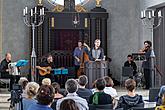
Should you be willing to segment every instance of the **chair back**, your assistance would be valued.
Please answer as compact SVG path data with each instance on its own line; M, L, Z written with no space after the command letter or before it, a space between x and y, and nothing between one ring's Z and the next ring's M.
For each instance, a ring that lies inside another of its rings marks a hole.
M133 76L133 67L122 67L122 76L124 77L128 77Z
M133 106L130 106L126 104L121 104L121 108L125 109L123 110L129 110L127 109L131 110L130 109L132 110L132 108L144 108L144 103L139 103L141 104L137 104Z
M106 110L107 109L113 109L113 104L109 104L101 105L97 105L89 104L89 110L93 110L102 109Z
M157 97L158 97L159 89L160 88L150 88L149 91L149 101L151 102L155 102Z
M155 107L151 108L138 107L133 107L129 110L155 110Z

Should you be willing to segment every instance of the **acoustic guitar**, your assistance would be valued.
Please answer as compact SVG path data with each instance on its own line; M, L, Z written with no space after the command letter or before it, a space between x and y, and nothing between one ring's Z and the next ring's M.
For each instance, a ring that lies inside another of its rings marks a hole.
M44 67L36 66L37 69L39 69L39 74L42 76L44 76L51 73L52 69L51 67Z

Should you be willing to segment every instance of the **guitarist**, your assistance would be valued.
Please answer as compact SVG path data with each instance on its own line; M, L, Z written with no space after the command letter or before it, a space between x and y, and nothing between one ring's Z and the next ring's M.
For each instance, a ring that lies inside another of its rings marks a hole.
M54 78L55 80L53 73L54 72L50 70L54 68L55 68L55 65L54 64L52 55L48 55L47 59L45 59L47 60L42 62L38 65L40 66L35 67L38 69L43 71L44 72L48 71L46 69L42 69L45 67L51 69L49 70L50 72L50 74L48 74L42 75L42 78L41 75L38 76L40 76L39 80L40 78L40 82L43 78L50 78L52 82L54 82Z

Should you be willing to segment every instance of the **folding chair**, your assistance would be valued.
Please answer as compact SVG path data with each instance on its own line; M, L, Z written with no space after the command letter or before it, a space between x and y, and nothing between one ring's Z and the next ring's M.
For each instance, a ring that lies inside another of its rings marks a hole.
M10 79L4 78L1 77L1 72L0 74L0 83L2 86L5 85L5 88L10 88Z
M127 78L132 77L133 77L133 68L131 67L124 67L123 65L122 69L121 82L122 85L123 83L123 77L129 77Z

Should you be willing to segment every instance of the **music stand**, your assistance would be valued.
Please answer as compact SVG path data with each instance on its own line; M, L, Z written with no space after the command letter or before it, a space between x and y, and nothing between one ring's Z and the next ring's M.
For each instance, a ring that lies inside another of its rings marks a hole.
M28 64L28 60L18 60L16 64L16 67L20 67L24 66Z
M132 58L133 56L134 61L138 61L138 65L137 72L135 76L135 78L137 82L137 87L141 87L143 85L141 84L142 82L141 83L143 75L141 72L140 69L140 62L146 60L146 58L145 53L132 53Z
M144 61L146 58L144 53L132 53L132 56L135 61Z

